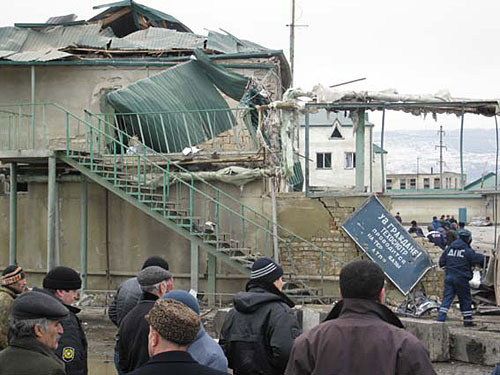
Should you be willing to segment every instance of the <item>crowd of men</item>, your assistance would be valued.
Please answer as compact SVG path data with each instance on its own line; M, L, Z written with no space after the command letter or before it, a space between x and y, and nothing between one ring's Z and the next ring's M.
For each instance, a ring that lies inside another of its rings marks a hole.
M283 268L267 256L254 262L245 291L237 294L224 322L218 343L207 334L200 319L200 307L196 298L186 291L174 289L173 276L166 261L158 256L146 260L137 276L120 284L108 316L118 328L115 361L118 374L149 375L155 374L210 375L227 374L229 367L235 375L259 374L266 375L347 374L435 374L426 347L414 336L405 330L400 320L384 303L384 273L378 265L368 260L356 260L343 267L339 277L341 300L333 308L324 322L307 332L302 332L293 308L294 304L283 292ZM44 375L87 374L87 342L74 303L81 285L80 275L71 268L60 266L50 271L43 280L43 287L27 291L24 271L19 266L9 266L2 273L0 295L1 328L7 321L9 329L1 329L0 375L35 374ZM445 257L447 269L461 269L457 262ZM454 279L445 283L450 293L459 289ZM469 317L466 302L460 299L465 322ZM438 320L444 321L446 304L444 300ZM463 247L463 255L468 258L468 248Z

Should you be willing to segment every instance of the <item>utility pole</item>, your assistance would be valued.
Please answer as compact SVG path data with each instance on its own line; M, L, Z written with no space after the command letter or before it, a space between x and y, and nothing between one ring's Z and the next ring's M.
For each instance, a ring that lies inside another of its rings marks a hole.
M291 85L293 88L294 74L294 50L295 28L295 0L292 0L291 18L291 22L289 26L290 28L290 55L291 75Z
M309 25L299 25L295 24L295 0L291 0L291 7L292 5L291 14L291 22L288 26L287 24L286 26L290 27L290 56L291 80L290 84L292 88L293 87L294 81L294 52L295 32L295 28L298 27L306 27Z
M443 146L443 135L446 133L443 131L443 127L441 124L439 132L438 130L438 132L440 140L439 145L440 146L436 145L434 149L439 148L440 157L439 158L440 178L440 187L442 190L444 186L443 179L443 166L444 162L443 157L443 148L447 150L447 146Z

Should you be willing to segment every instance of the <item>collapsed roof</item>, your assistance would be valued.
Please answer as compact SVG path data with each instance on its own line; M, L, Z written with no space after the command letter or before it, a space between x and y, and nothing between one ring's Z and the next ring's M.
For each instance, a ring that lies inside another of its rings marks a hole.
M0 27L0 60L9 60L19 62L37 62L72 59L130 57L131 56L142 57L146 56L159 57L190 55L193 49L200 48L206 53L217 54L232 54L258 52L277 53L250 41L242 40L227 32L209 31L207 36L195 34L189 28L172 16L129 0L94 7L96 8L109 8L87 21L75 21L73 16L53 17L46 23L32 24L18 23L13 27Z

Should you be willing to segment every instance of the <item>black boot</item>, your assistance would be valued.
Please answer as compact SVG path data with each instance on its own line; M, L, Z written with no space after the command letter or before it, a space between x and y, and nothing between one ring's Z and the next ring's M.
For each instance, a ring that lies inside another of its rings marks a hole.
M464 324L465 327L474 327L478 325L476 324L471 320L464 320L463 324Z

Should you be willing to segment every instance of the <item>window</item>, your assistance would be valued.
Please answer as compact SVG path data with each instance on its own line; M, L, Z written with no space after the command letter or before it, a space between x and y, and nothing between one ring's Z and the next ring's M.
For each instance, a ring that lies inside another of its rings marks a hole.
M17 182L17 192L28 192L28 183L26 182ZM5 193L10 193L10 183L6 182L5 185Z
M386 190L391 190L392 188L392 179L386 179Z
M334 128L332 133L330 137L330 139L343 139L343 137L341 133L338 125L334 125Z
M354 152L346 152L345 155L345 169L352 169L356 168L356 156Z
M440 179L441 178L434 178L434 189L439 189L441 188Z
M429 189L430 187L430 178L425 178L424 177L423 182L424 189Z
M410 189L416 189L416 180L415 178L411 178L409 183L410 187Z
M316 164L317 169L331 169L331 153L317 153L316 156L317 162L317 166Z
M400 182L400 189L402 190L406 189L406 179L401 179Z

